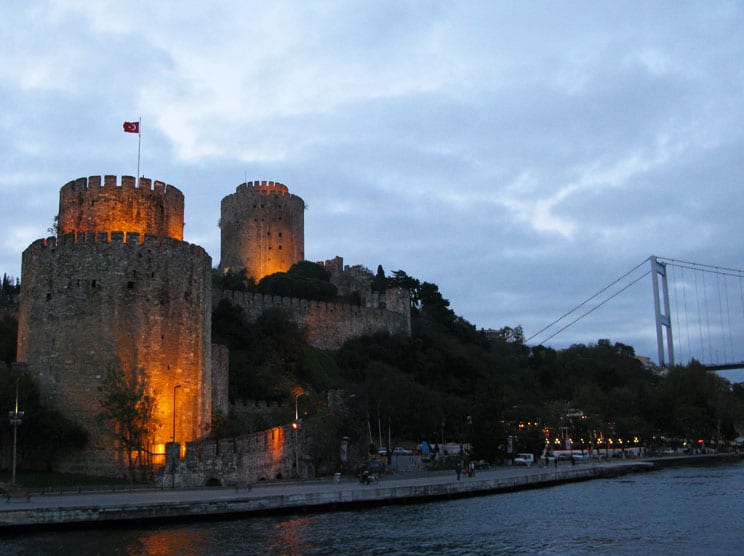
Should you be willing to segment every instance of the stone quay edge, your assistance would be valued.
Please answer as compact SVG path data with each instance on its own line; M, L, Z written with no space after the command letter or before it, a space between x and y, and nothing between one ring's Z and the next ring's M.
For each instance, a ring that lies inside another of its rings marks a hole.
M474 477L463 476L459 481L453 472L434 472L411 475L383 476L377 483L362 485L355 478L344 477L338 483L333 478L298 482L258 483L249 488L156 489L109 492L83 492L72 494L32 494L28 497L10 497L6 502L0 501L0 533L52 527L79 527L96 524L123 524L224 519L285 513L300 513L363 508L382 505L424 502L503 493L654 470L671 465L686 465L741 460L740 454L715 454L710 456L691 456L656 458L611 462L571 464L563 461L557 468L536 465L531 467L504 466L476 472Z

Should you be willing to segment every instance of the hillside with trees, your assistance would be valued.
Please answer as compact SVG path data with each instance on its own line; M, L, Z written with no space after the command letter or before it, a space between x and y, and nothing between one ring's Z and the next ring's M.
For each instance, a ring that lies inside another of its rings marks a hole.
M322 352L307 345L303 332L279 310L271 310L255 323L243 324L239 309L223 303L215 311L213 338L228 345L231 353L230 388L233 399L258 397L285 401L289 406L298 387L308 394L315 414L322 414L328 389L341 389L359 405L376 444L412 445L424 440L469 443L473 448L473 456L493 461L504 457L506 438L513 437L515 450L540 451L547 439L569 436L578 447L637 442L648 447L703 440L707 445L730 442L738 436L736 426L744 421L744 386L732 384L695 363L674 368L665 376L644 367L631 346L601 338L593 345L575 345L560 351L542 346L526 346L520 326L484 332L456 314L436 284L418 280L399 270L386 278L379 267L374 280L375 288L404 287L411 293L412 333L411 337L381 334L351 339L335 352Z

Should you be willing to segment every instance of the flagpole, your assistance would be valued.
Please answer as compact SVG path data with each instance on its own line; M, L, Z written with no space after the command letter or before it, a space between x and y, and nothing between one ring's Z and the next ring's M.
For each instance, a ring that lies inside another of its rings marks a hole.
M137 166L136 183L137 187L139 187L140 181L140 163L141 141L142 130L141 125L141 117L140 115L138 126L138 161Z

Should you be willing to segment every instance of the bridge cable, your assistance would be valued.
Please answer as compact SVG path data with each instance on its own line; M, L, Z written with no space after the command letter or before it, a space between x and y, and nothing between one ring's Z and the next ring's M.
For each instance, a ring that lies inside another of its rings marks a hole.
M600 295L635 271L643 265L647 263L648 258L643 261L617 279L600 290L590 297L543 328L531 336L524 340L525 344L562 320L588 303Z
M699 336L701 351L701 359L705 358L704 338L703 334L702 325L701 313L700 306L700 298L699 294L698 285L697 275L695 271L693 271L693 275L695 286L695 297L697 308L697 320L699 332Z
M543 343L548 341L591 313L598 309L621 293L622 293L642 279L649 275L652 271L647 271L617 292L612 295L594 307L584 313L556 332L544 340Z
M733 337L733 330L731 322L731 315L729 301L729 291L726 276L727 275L723 275L724 289L726 308L727 326L728 334L729 346L731 353L731 357L729 361L733 362L735 358L734 344Z
M744 271L744 270L727 267L723 267L692 262L657 256L657 260L664 263L694 270L701 272L717 273L740 277Z
M719 317L721 329L721 345L723 353L723 357L722 362L726 362L728 359L726 343L726 330L723 319L724 315L723 311L722 298L720 284L720 274L716 273L715 275L716 279L716 291L719 308Z
M684 267L679 267L683 276L682 283L683 298L683 302L685 314L685 323L687 343L688 355L688 362L692 357L692 348L690 332L689 319L689 315L687 303L686 292L686 283L684 280Z
M710 319L708 301L708 291L706 282L705 277L705 272L701 272L703 287L703 298L705 313L705 318L710 361L712 362L716 362L713 355L711 327L710 326Z

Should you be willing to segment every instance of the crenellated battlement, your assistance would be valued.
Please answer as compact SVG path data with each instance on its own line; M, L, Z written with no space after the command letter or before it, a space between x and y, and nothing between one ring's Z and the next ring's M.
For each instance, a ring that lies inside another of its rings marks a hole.
M247 275L258 281L267 275L288 270L294 263L304 260L304 218L305 202L298 196L290 193L284 184L271 181L254 181L241 184L236 188L236 192L223 198L221 202L221 253L220 270L246 269Z
M140 178L139 183L133 176L122 176L119 181L115 175L85 177L70 181L61 188L58 221L59 234L88 232L105 230L111 232L122 230L138 232L142 235L151 234L182 240L183 235L184 196L182 192L173 186L160 181L153 181L148 178Z
M239 185L236 189L237 194L253 192L265 195L278 195L282 196L290 194L288 188L283 184L278 182L262 180L251 181Z
M56 237L52 236L36 240L30 244L27 250L38 250L62 248L69 246L92 245L116 245L125 244L150 248L157 248L162 247L171 248L186 245L196 252L206 253L202 247L168 237L164 237L153 234L141 234L137 232L102 231L100 232L90 232L68 233Z
M60 190L60 197L72 195L98 195L104 190L136 191L144 195L155 194L183 200L183 193L177 188L164 182L143 177L138 182L134 176L122 176L106 175L104 176L93 176L77 178L66 183Z

